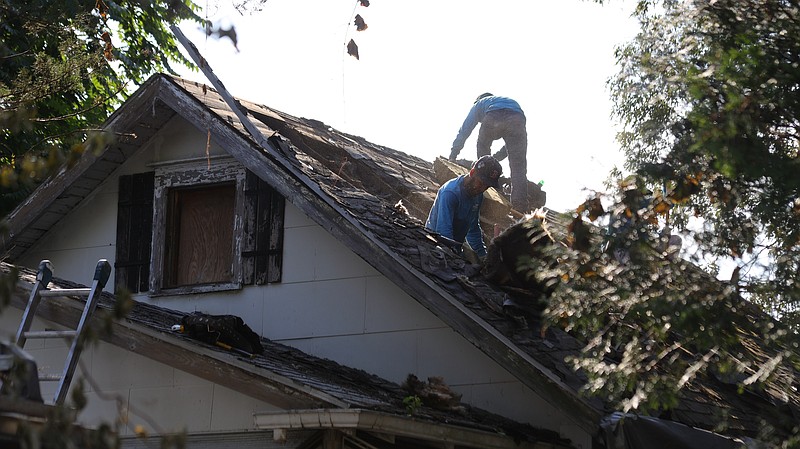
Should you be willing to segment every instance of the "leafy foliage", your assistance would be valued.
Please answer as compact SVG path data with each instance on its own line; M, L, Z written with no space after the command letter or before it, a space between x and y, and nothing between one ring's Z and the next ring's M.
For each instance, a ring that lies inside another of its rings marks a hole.
M414 395L410 395L403 398L403 403L406 408L406 411L409 416L415 416L417 412L422 406L422 400L418 396Z
M10 0L0 4L0 134L0 214L4 215L23 198L37 182L67 161L72 161L92 144L87 138L124 98L126 88L141 82L154 71L171 71L170 63L190 64L179 52L168 25L187 19L199 21L192 0L161 0L149 2L103 2L89 3L70 0L59 2Z
M588 376L587 392L608 399L620 409L647 413L668 410L703 377L737 385L739 391L796 391L800 313L800 165L798 150L800 111L800 12L794 3L777 0L717 1L641 0L636 11L642 29L633 41L616 50L620 71L610 82L615 111L625 128L618 138L626 155L626 169L635 176L624 179L618 171L616 194L592 198L548 229L559 244L543 248L540 260L531 260L521 268L540 283L558 281L546 312L552 322L583 338L587 345L571 363ZM792 448L800 439L800 425L786 421L777 427L763 426L761 439ZM728 282L718 280L719 265L732 260L737 266ZM669 250L676 227L683 238L682 260ZM761 305L781 322L764 315L754 304ZM717 430L725 431L724 418Z
M133 87L155 71L172 71L171 63L191 65L179 52L168 26L187 19L200 22L191 0L120 1L106 3L102 0L90 3L68 0L58 2L9 0L0 3L0 214L5 215L17 204L44 178L67 163L72 163L86 151L98 151L114 140L115 136L97 131L98 127L124 99L128 88ZM53 407L43 426L22 426L19 443L27 447L118 447L122 421L102 425L96 429L85 429L74 424L76 412L87 406L82 387L74 387L70 405ZM0 274L0 311L7 305L15 289L17 272ZM125 314L131 303L130 296L122 294L115 310L117 319ZM184 447L185 436L178 435L161 440L165 447ZM109 316L104 329L110 329L112 320Z
M697 2L672 0L660 2L641 2L638 12L643 28L634 41L617 50L620 73L610 82L616 114L627 127L619 138L628 159L626 168L645 177L653 190L662 191L672 208L672 224L683 229L695 221L700 223L693 240L702 256L713 256L711 267L723 259L733 259L742 270L738 285L752 300L762 304L793 326L800 326L800 186L798 144L800 133L800 9L790 1L766 0Z
M562 327L586 343L579 354L569 359L574 368L587 375L586 393L602 397L615 409L655 415L676 407L687 392L695 391L708 378L736 386L742 391L792 391L797 381L800 349L796 335L743 298L734 283L721 282L698 267L676 256L669 235L659 230L665 213L660 199L654 196L640 183L623 184L613 206L606 210L597 198L590 199L570 215L549 215L538 228L548 231L554 244L534 246L537 256L526 259L519 269L532 279L531 285L553 285L545 313L551 325ZM793 422L783 422L777 427L764 426L761 440L784 442L786 438L800 436L800 426ZM726 419L720 418L718 431L726 431ZM531 235L538 235L535 225Z

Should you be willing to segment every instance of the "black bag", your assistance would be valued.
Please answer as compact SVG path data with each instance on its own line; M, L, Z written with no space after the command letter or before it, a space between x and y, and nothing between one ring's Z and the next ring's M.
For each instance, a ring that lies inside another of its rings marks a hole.
M239 316L227 315L210 315L197 312L183 317L181 321L183 331L191 337L212 345L219 343L253 354L260 354L264 352L260 340L260 336L250 329Z

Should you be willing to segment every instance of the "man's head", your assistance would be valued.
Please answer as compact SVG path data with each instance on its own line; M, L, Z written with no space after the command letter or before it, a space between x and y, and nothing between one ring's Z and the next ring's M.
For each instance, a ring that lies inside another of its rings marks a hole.
M473 165L470 171L469 176L474 179L480 181L480 188L478 193L481 193L489 187L500 188L499 179L502 174L502 168L499 162L492 156L487 155L478 159Z
M486 97L493 96L493 94L488 92L480 95L475 99L474 103L476 103L480 100Z

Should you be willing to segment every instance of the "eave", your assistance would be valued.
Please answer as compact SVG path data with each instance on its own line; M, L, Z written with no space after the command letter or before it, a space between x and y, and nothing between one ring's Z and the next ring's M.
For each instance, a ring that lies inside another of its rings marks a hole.
M361 409L308 409L283 412L268 412L254 414L255 427L260 430L272 430L276 442L285 439L287 431L306 430L320 430L333 429L341 431L361 431L380 435L381 439L392 441L398 436L453 447L457 446L490 449L550 449L571 447L547 443L518 442L510 436L487 431L446 424L429 422L409 416L401 416Z
M172 335L167 331L159 332L146 326L134 323L128 320L111 320L107 310L100 309L91 317L90 325L95 329L104 329L104 324L111 323L111 333L97 331L98 337L105 342L199 377L211 382L219 384L245 395L284 408L304 408L325 406L348 407L346 403L324 392L296 382L286 377L243 361L233 353L223 352L202 347ZM70 328L75 328L83 310L83 302L67 297L57 297L41 302L37 310L37 317ZM31 290L31 283L22 280L17 283L17 288L11 299L11 306L24 310Z
M114 141L103 149L102 153L85 152L73 166L66 166L46 180L6 217L8 228L7 234L0 235L0 244L8 260L14 261L89 195L146 142L175 114L174 110L157 101L158 88L150 88L159 82L158 76L147 81L118 109L103 124L102 129L114 136Z

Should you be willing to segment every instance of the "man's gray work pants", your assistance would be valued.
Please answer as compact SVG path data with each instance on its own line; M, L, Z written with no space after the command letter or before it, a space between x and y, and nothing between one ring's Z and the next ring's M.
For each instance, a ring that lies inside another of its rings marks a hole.
M503 139L508 153L512 189L511 194L511 203L513 208L522 213L528 212L527 191L527 164L526 159L527 143L526 119L524 114L507 109L489 111L481 122L477 143L477 157L479 158L485 155L490 155L491 145L494 140Z

